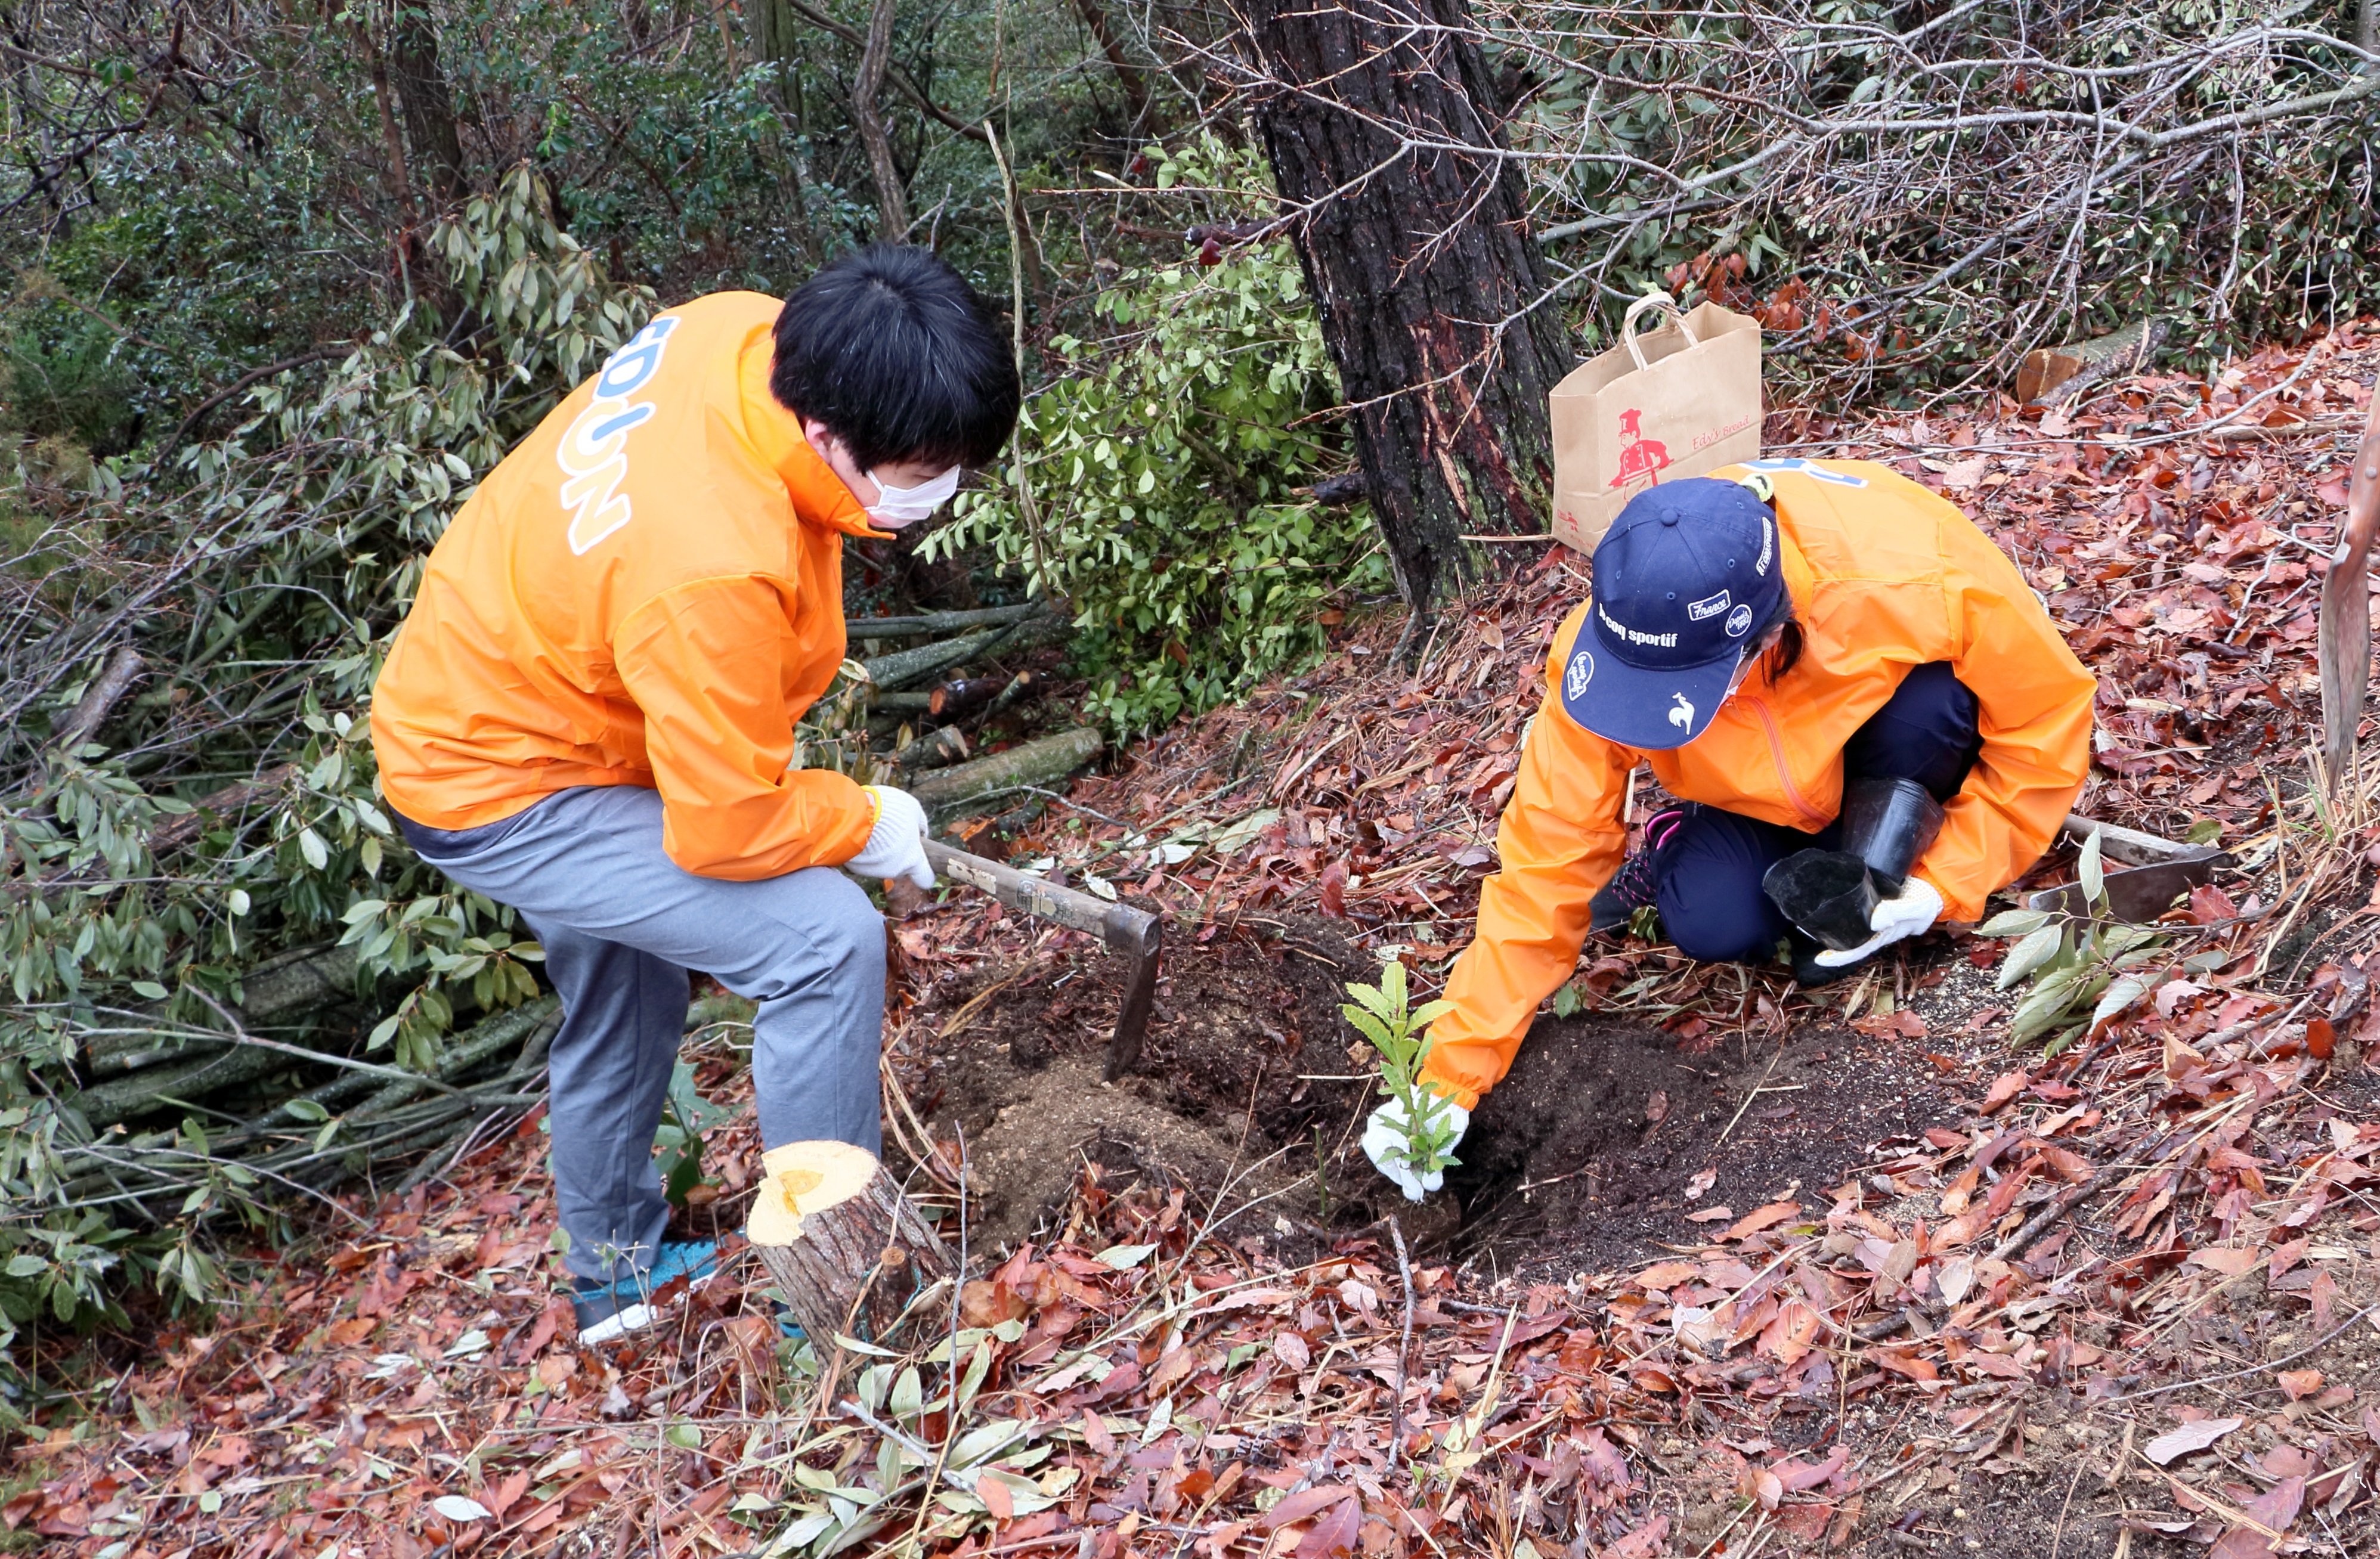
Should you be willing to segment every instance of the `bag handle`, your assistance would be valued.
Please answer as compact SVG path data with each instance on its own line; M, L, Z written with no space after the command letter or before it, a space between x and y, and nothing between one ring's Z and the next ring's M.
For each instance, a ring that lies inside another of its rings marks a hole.
M1665 323L1675 325L1685 337L1690 347L1699 344L1681 308L1668 293L1656 291L1635 300L1625 312L1621 326L1621 337L1637 369L1645 370L1650 367L1637 340L1640 320L1648 309L1660 309L1667 317Z

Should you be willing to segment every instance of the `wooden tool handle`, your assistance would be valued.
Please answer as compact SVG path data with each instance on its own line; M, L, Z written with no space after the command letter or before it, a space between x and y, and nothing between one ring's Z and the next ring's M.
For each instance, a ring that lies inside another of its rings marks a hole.
M1111 903L929 839L925 845L928 859L938 874L990 894L1005 906L1099 937L1113 950L1138 956L1146 955L1158 945L1161 917L1121 903Z
M2374 538L2375 529L2380 529L2380 393L2374 393L2368 425L2361 441L2350 477L2349 504L2345 523L2335 556L2341 562L2368 554Z
M2346 514L2324 578L2319 600L2318 662L2321 680L2325 785L2334 793L2355 762L2355 743L2367 692L2372 636L2368 571L2375 528L2380 528L2380 394L2374 395L2370 421L2354 459Z

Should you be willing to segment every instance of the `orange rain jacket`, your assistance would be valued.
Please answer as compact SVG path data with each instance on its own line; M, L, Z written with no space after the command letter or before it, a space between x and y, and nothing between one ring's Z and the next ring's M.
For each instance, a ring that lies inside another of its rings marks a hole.
M565 788L622 783L657 789L664 803L663 849L687 872L747 881L848 859L865 846L875 815L861 786L832 771L791 769L795 719L827 689L845 653L841 571L843 537L870 535L864 510L768 389L779 300L748 292L703 297L659 316L550 414L478 489L431 554L418 596L374 689L371 729L385 796L407 818L443 830L492 824Z
M1787 586L1806 636L1801 662L1773 688L1754 672L1699 737L1677 750L1637 752L1585 731L1563 711L1558 682L1588 609L1574 609L1557 632L1547 665L1548 695L1527 734L1514 792L1500 821L1500 870L1484 881L1475 941L1461 954L1443 994L1453 1009L1436 1021L1424 1075L1466 1109L1506 1072L1540 1002L1571 976L1589 925L1589 900L1622 860L1627 779L1640 760L1672 795L1814 833L1840 811L1844 744L1916 665L1947 660L1979 702L1982 752L1916 873L1940 890L1948 919L1978 920L1988 894L2020 876L2043 852L2086 779L2095 684L2012 562L1952 504L1883 466L1863 462L1769 461Z

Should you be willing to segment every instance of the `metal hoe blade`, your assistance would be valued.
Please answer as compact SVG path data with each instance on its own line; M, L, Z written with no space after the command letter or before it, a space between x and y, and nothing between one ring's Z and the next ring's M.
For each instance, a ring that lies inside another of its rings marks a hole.
M1111 949L1131 959L1124 996L1109 1047L1102 1076L1115 1082L1136 1066L1153 1002L1160 959L1163 916L1096 898L929 839L924 849L936 873L989 893L1008 908L1099 937Z
M2147 924L2165 914L2179 896L2211 880L2216 868L2233 864L2229 852L2210 849L2155 864L2106 872L2103 880L2109 916L2134 924ZM2092 912L2081 884L2075 883L2030 894L2025 901L2030 908L2087 917Z
M2067 835L2079 843L2098 833L2105 857L2126 867L2103 873L2108 915L2123 921L2145 925L2169 911L2178 896L2212 880L2215 870L2235 864L2230 852L2207 845L2192 845L2070 813L2062 825ZM2088 918L2094 912L2082 886L2077 882L2027 895L2026 907Z

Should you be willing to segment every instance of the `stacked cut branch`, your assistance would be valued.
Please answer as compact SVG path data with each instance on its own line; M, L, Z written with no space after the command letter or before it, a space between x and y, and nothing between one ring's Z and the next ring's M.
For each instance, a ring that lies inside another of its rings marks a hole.
M538 1102L544 1054L560 1012L552 997L494 1014L447 1040L433 1069L416 1075L354 1054L330 1023L322 1038L298 1025L352 1004L358 967L351 948L299 949L261 963L243 980L244 1001L217 1009L209 1023L176 1021L164 1003L100 1014L86 1033L79 1067L86 1085L60 1100L69 1125L59 1144L71 1195L126 1202L154 1217L169 1217L193 1187L215 1174L317 1190L419 1160ZM200 1120L202 1142L191 1140L184 1120Z
M545 1053L562 1015L557 998L548 997L491 1016L447 1039L434 1066L418 1074L327 1048L259 1037L235 1018L232 1032L168 1023L155 1014L123 1014L134 1024L97 1034L91 1068L136 1069L64 1100L69 1127L57 1146L73 1200L119 1202L159 1221L175 1215L192 1189L218 1177L264 1190L319 1189L384 1175L406 1164L443 1166L447 1153L541 1102ZM261 1006L253 997L245 1016L252 1022L288 1015L279 1003L294 998L337 960L320 956L289 961ZM198 1058L141 1068L142 1060L203 1050ZM127 1049L144 1041L166 1041L179 1048ZM276 1088L268 1082L284 1075L296 1081Z
M861 621L849 624L849 637L862 640L936 634L957 629L970 629L957 636L870 658L864 662L880 705L884 695L909 689L951 668L1037 647L1056 641L1063 633L1064 620L1038 606Z
M847 629L852 642L871 645L910 637L928 638L924 644L875 655L862 662L868 675L872 736L900 743L890 755L907 780L953 764L965 770L971 753L967 731L1046 694L1050 679L1029 670L993 675L953 675L1059 640L1066 630L1066 619L1037 601L1020 606L851 621ZM1057 770L1035 767L1025 782L1048 783L1089 761L1086 752ZM953 782L938 774L935 786L949 792Z
M1102 749L1102 737L1097 729L1081 726L977 759L937 769L912 780L908 788L938 823L983 808L984 804L1022 792L1051 789L1092 762Z

